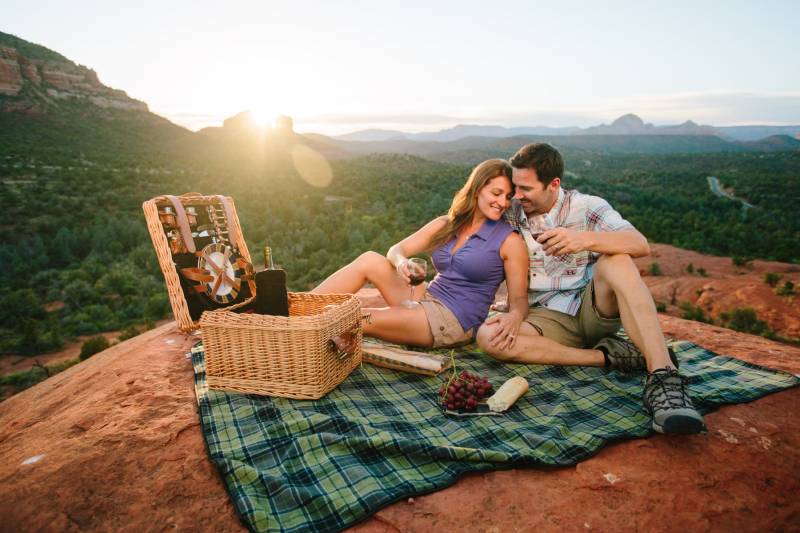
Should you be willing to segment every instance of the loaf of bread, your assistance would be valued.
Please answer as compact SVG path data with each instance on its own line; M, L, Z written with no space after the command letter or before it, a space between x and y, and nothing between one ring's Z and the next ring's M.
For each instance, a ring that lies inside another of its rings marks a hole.
M487 404L490 410L496 412L503 412L510 408L523 394L528 391L529 386L526 380L520 376L516 376L506 381L496 392L496 393L487 400Z

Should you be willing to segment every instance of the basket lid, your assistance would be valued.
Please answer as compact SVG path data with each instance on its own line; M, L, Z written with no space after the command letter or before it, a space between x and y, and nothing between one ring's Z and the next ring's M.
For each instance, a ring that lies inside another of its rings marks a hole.
M180 330L187 331L198 329L200 317L204 311L226 308L234 309L249 303L255 294L250 254L242 234L233 198L224 196L187 193L178 197L166 195L155 197L143 203L144 214L166 284L172 310Z

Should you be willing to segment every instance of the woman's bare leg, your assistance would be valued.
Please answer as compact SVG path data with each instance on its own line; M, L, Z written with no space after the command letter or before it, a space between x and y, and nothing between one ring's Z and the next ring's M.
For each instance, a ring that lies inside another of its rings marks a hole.
M398 307L372 308L362 309L363 318L362 322L364 335L381 339L391 342L428 347L433 346L433 338L424 308L420 305L413 308Z
M404 300L408 300L411 292L410 288L398 275L394 267L386 257L374 252L365 252L349 264L334 273L312 290L311 293L326 294L336 293L345 294L354 294L368 282L375 286L389 306L399 306ZM414 298L419 299L424 293L424 285L415 287Z

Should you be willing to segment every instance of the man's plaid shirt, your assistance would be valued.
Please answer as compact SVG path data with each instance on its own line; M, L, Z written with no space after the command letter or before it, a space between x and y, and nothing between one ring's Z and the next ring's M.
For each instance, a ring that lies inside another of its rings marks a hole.
M577 231L617 231L634 229L633 225L625 219L602 198L581 193L576 190L561 189L557 201L548 213L527 218L518 201L514 201L504 217L523 237L527 245L529 257L529 303L532 307L541 306L575 316L580 308L582 292L592 279L593 266L601 254L585 251L561 257L545 256L541 245L532 237L549 229L564 227Z

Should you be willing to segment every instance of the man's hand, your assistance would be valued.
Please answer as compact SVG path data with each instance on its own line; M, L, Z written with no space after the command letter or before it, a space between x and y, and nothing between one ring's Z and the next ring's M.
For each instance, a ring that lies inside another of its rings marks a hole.
M522 321L523 320L514 313L500 313L486 320L485 324L496 324L497 328L494 334L490 337L489 341L492 346L501 350L509 349L515 346L517 337Z
M562 256L577 253L589 249L591 232L585 232L577 231L562 227L548 230L541 234L537 240L543 245L543 250L547 256Z

